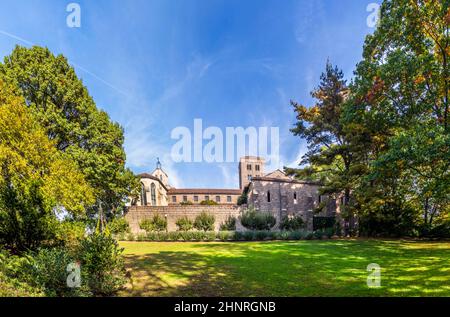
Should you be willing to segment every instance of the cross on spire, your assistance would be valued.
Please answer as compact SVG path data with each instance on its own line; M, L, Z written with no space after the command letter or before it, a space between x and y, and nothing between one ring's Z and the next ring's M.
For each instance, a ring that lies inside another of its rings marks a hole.
M159 158L158 156L157 161L156 168L159 169L161 169L162 165L159 159Z

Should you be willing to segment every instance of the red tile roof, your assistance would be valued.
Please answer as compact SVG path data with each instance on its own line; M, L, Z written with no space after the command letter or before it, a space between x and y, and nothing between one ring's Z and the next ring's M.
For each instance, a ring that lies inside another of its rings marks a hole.
M207 194L213 195L217 195L221 194L228 195L241 195L242 191L239 189L182 189L171 188L168 192L169 195L184 194L192 194L209 195Z

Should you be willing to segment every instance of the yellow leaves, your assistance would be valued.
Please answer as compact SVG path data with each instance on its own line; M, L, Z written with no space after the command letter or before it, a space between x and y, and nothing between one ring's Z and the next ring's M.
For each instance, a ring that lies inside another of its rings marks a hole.
M0 81L0 170L2 177L0 181L0 187L5 183L4 176L17 188L26 193L28 185L38 181L43 184L41 189L48 204L64 206L67 210L81 212L87 204L91 204L94 200L92 191L83 176L78 170L74 162L64 157L62 153L57 150L54 143L49 140L44 129L34 121L23 99L14 95L11 89L4 82Z
M425 82L426 79L425 78L423 75L419 75L414 79L414 83L417 85L421 84L421 83Z

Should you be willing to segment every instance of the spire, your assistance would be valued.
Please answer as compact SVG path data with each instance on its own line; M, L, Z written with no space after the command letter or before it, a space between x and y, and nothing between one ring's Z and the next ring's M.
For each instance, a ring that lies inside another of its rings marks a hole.
M159 169L161 169L162 165L159 159L159 158L158 156L157 161L156 168Z

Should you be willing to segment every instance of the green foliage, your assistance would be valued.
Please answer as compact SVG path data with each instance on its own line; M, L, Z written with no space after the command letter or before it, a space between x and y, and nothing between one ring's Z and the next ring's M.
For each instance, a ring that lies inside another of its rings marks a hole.
M116 235L124 234L129 232L130 231L130 227L128 221L123 217L119 217L121 218L115 218L110 221L107 226L111 234Z
M232 231L236 230L236 217L232 216L228 216L226 220L220 225L220 230L223 231Z
M276 225L276 221L275 217L271 214L267 212L263 212L252 209L248 209L244 211L240 217L240 221L245 228L252 230L269 230Z
M53 211L62 207L72 216L78 216L83 214L86 207L93 203L93 192L76 166L66 154L58 152L54 145L54 141L50 141L45 134L45 130L35 122L32 115L23 98L16 96L8 85L0 80L0 146L0 243L17 254L29 250L35 250L45 242L54 240L57 221Z
M233 231L219 231L217 234L217 239L219 239L221 241L231 241L235 239L235 232Z
M205 212L203 212L195 218L194 225L195 228L200 231L210 231L214 230L215 217L212 215Z
M94 233L81 242L77 255L77 259L79 259L82 270L82 279L87 285L91 293L95 296L109 296L113 295L124 286L126 282L124 261L122 255L123 249L119 247L117 241L109 235L104 234Z
M248 196L249 186L246 186L243 191L241 195L238 197L237 204L239 206L244 205L248 203Z
M280 224L280 229L282 230L293 231L297 230L302 229L305 225L303 218L300 216L295 216L291 217L287 216L284 216L281 221Z
M148 219L144 220L139 224L141 229L145 230L147 233L150 232L154 231L158 232L167 230L167 219L163 218L159 214L155 214L151 219Z
M101 202L108 218L123 208L126 196L137 190L138 182L130 170L125 168L125 153L123 147L124 138L122 129L117 123L113 123L105 112L98 109L89 93L65 57L61 55L55 56L46 48L36 46L29 48L17 46L12 53L4 59L4 63L0 65L0 78L14 87L17 94L23 96L33 117L33 124L37 123L44 128L46 136L53 141L51 146L66 157L75 164L94 191L97 202ZM94 201L89 201L90 213L97 213L99 204L94 205ZM38 148L41 144L35 137L28 140ZM41 155L47 155L46 150L40 150ZM73 181L72 186L84 183ZM88 202L82 199L77 200Z
M65 220L56 224L56 228L55 241L54 245L61 247L64 247L70 250L75 250L79 244L81 240L85 237L86 233L86 225L84 222L76 221Z
M27 280L32 286L44 289L46 296L55 297L81 296L90 294L88 287L84 284L79 288L75 287L71 288L67 286L67 281L68 275L67 268L69 264L76 262L73 254L64 248L53 248L49 249L40 249L31 259L30 265L23 270L27 272Z
M450 44L448 32L450 17L448 1L402 0L385 0L381 7L379 24L374 33L367 36L363 51L363 59L357 66L354 79L347 88L342 72L328 64L319 86L312 94L317 101L316 105L309 108L293 102L297 118L297 125L291 132L307 139L308 151L302 163L310 164L301 170L289 169L287 173L301 178L314 177L322 181L321 193L344 195L342 214L347 222L344 230L345 235L357 233L355 225L358 218L359 234L374 236L426 236L448 219L450 212L450 171L449 79L450 75L449 58Z
M313 221L313 230L319 230L323 229L332 228L334 227L336 222L336 218L334 217L326 217L314 216Z
M45 294L41 288L33 286L26 282L26 273L24 273L27 264L29 266L29 260L30 259L11 255L7 251L0 249L0 297L31 297L44 296Z
M177 226L179 231L188 231L193 229L193 222L186 216L185 216L178 219L177 218L176 224Z
M205 201L201 201L200 204L201 205L212 206L217 205L219 204L215 201L211 200L203 200Z
M179 204L182 206L189 206L194 204L190 201L183 201Z

